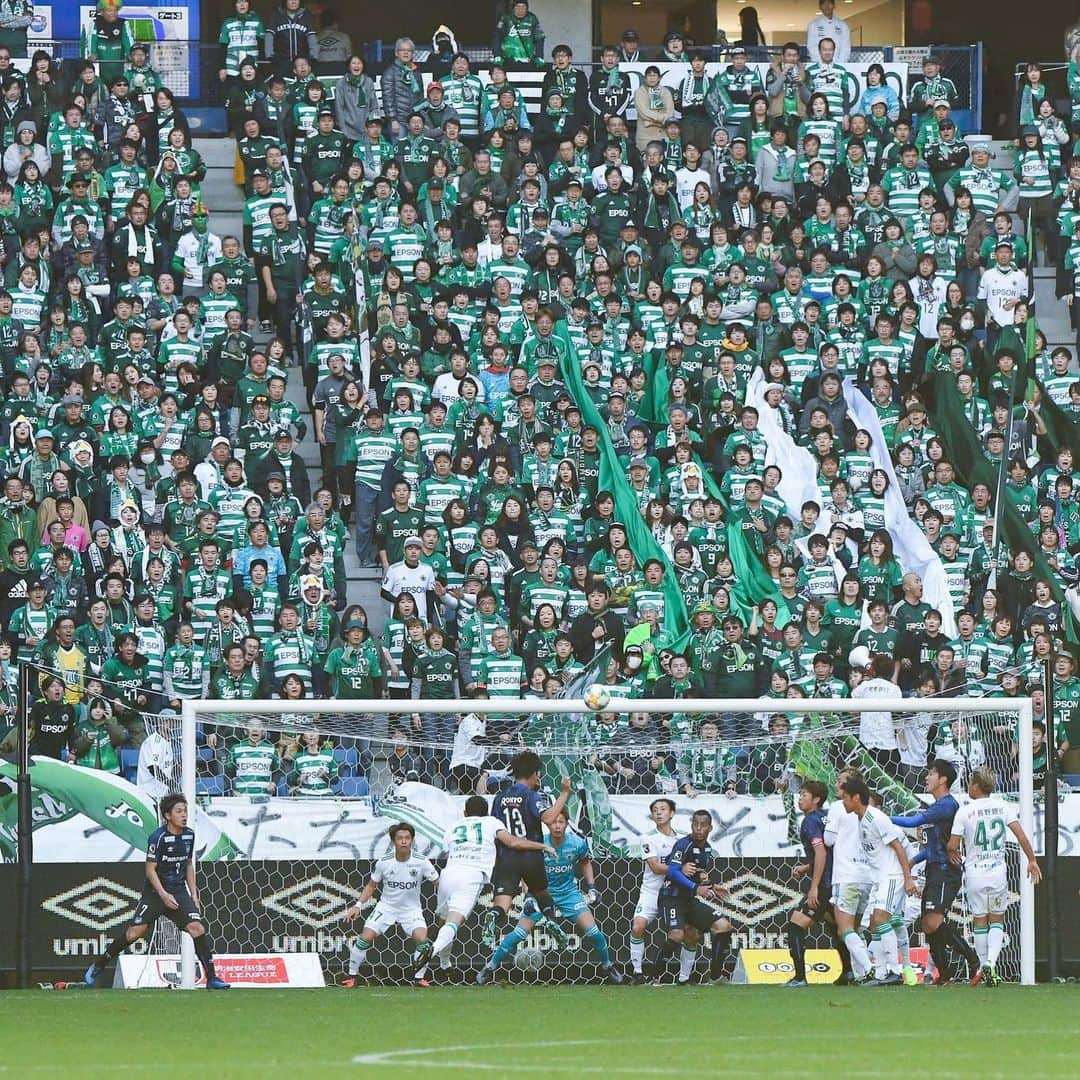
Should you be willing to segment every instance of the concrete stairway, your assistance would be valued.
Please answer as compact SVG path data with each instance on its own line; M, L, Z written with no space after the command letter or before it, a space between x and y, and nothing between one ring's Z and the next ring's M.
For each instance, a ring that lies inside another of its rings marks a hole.
M196 139L193 143L207 165L207 175L202 184L203 199L210 212L210 229L219 236L242 235L243 192L234 182L235 143L233 139ZM345 556L349 603L361 603L367 611L372 630L381 632L386 616L386 603L379 598L380 576L376 571L360 567L356 557L355 544L350 537ZM308 466L313 488L319 485L320 478L319 452L314 441L313 424L308 413L308 435L298 448ZM289 382L288 397L307 414L302 383L298 372L292 372Z

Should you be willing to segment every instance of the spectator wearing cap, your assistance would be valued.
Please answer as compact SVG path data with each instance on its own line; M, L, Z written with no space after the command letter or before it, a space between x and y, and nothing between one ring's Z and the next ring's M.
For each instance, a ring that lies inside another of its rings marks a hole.
M24 162L31 161L37 166L39 179L49 174L52 162L47 150L37 140L37 126L33 119L23 118L14 123L15 131L13 141L4 152L3 167L9 183L14 184L20 180Z
M452 120L460 125L461 119L457 111L446 99L444 88L440 82L434 81L428 85L424 100L416 109L423 121L423 135L438 142L445 136L447 123Z
M618 53L619 63L639 63L644 60L640 45L640 35L636 29L628 28L622 33L620 47Z
M959 95L953 81L941 74L941 62L939 57L934 54L929 54L923 59L921 76L915 76L910 85L908 99L910 112L920 121L932 110L934 102L944 99L951 109L959 103Z
M281 428L275 434L272 448L255 466L250 479L252 487L264 499L269 497L267 482L270 473L280 473L283 478L285 492L299 501L301 505L307 505L311 498L311 490L306 465L299 453L295 452L293 436L287 428Z

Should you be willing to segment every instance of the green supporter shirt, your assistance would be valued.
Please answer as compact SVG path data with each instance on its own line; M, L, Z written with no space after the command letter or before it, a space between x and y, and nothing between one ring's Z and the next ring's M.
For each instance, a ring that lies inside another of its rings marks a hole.
M458 667L457 656L444 648L436 652L428 652L417 659L413 669L413 677L419 684L419 697L424 699L445 700L454 698Z
M337 765L332 751L328 749L320 749L316 751L302 750L295 758L291 779L296 795L326 797L332 795L332 785L337 779Z
M368 639L355 649L347 645L331 650L327 658L325 669L330 681L332 696L339 699L354 699L377 697L375 680L382 677L382 669L379 650L374 641Z
M232 747L226 767L226 773L232 778L233 792L239 795L264 795L273 793L277 790L273 782L273 775L279 767L279 758L274 746L268 742L263 742L253 745L249 741Z

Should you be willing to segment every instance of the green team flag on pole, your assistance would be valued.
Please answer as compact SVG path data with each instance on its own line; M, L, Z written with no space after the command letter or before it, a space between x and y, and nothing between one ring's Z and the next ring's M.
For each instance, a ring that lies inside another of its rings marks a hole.
M998 469L987 459L977 434L965 415L954 377L946 372L938 372L933 383L934 397L932 417L932 427L944 444L961 482L970 490L976 483L984 482L992 492L998 490ZM1052 570L1039 553L1030 529L1011 500L1006 496L998 508L1000 529L1010 550L1025 549L1033 554L1035 576L1048 580L1055 599L1061 603L1067 641L1080 645L1080 638L1068 604Z
M617 517L626 527L630 546L642 562L650 558L658 558L665 567L663 588L665 595L665 630L672 639L681 640L689 630L689 621L686 603L668 558L645 524L629 486L624 470L611 441L606 424L584 386L579 365L570 365L570 370L563 372L565 384L582 412L584 422L593 425L600 433L600 461L599 488L612 491L615 499ZM564 328L560 327L559 333L571 357L577 354Z
M581 409L585 422L594 425L601 433L601 461L600 486L614 492L619 517L627 526L631 547L645 558L659 558L666 568L664 582L667 631L674 649L682 648L689 632L689 616L686 603L668 558L645 525L629 487L625 472L608 435L607 428L595 404L585 391L579 367L564 373L564 381ZM777 587L744 539L741 529L733 527L729 522L727 529L728 548L736 579L731 597L732 609L749 625L750 609L766 598L775 599L779 609L777 625L781 627L789 621L790 615ZM650 355L645 362L646 392L637 415L654 429L666 425L657 403L666 398L668 380L655 355ZM730 520L730 509L709 469L698 458L707 493L720 500ZM563 330L561 334L570 354L575 355L572 344Z

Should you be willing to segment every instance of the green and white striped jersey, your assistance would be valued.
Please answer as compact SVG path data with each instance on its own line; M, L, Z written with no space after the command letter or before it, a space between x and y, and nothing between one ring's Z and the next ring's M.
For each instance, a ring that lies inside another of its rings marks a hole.
M198 645L184 646L178 643L170 647L165 654L163 668L171 683L171 694L173 698L190 700L201 699L204 695L203 681L206 668L206 651Z
M451 74L439 80L444 90L444 101L456 111L461 121L461 138L466 139L474 138L480 134L481 111L484 106L484 90L482 82L476 75L468 74L460 78Z
M398 223L394 228L382 234L391 265L401 272L406 284L410 284L415 280L414 263L424 255L427 241L423 228L418 225L407 228Z
M525 671L523 659L512 653L499 654L489 653L481 658L479 665L479 682L486 687L489 697L508 698L521 698L521 686L525 681Z
M355 437L356 455L356 471L355 476L357 483L376 491L380 490L384 465L401 449L400 440L389 434L374 434L366 430L361 430Z
M167 647L164 631L156 624L146 625L136 622L133 627L133 631L138 639L138 652L147 659L145 686L159 694L163 689L164 664Z
M513 260L499 259L488 264L488 273L493 283L499 277L504 277L509 281L511 298L517 301L525 285L526 280L530 272L530 268L524 260L518 258Z
M293 777L298 795L327 797L332 794L331 785L337 776L337 765L331 750L321 749L315 752L304 750L298 753L294 761L294 770Z
M279 760L277 752L273 745L265 741L254 745L249 741L236 745L231 749L229 761L226 768L228 773L232 778L234 794L243 795L264 795L269 794L274 772L278 769Z
M351 208L345 203L337 203L331 198L324 198L315 203L308 216L308 223L314 227L314 239L313 248L317 252L326 256L335 241L344 234L344 220L346 212L351 213Z
M274 681L279 682L289 675L295 674L304 679L305 685L311 685L312 672L311 667L313 642L303 631L296 631L282 631L271 636L264 645L264 653L267 663L273 665Z
M258 62L260 51L260 45L265 33L264 26L258 15L250 13L244 16L233 16L224 20L218 39L219 44L226 46L224 66L227 77L235 77L239 76L239 68L244 59L251 58Z
M255 195L245 200L242 221L244 226L250 225L252 229L252 239L253 253L263 251L269 238L272 230L269 214L271 206L283 201L275 195L261 196Z

